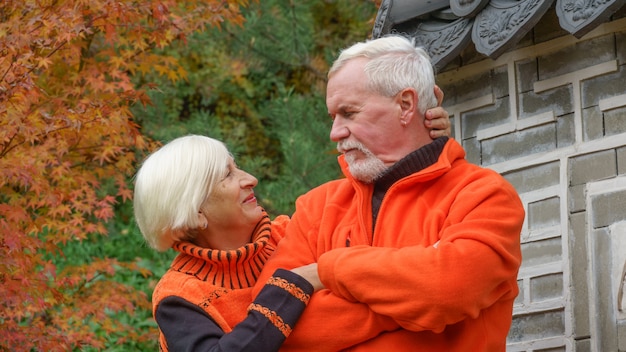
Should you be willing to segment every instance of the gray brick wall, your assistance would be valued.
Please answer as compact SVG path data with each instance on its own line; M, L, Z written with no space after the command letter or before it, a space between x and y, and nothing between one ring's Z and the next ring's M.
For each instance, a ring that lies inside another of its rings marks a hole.
M520 293L515 302L513 321L508 340L507 351L626 351L626 297L622 297L623 305L619 307L620 284L626 259L626 9L621 10L607 23L578 40L560 29L555 11L551 9L529 35L520 41L516 49L494 60L482 58L469 48L461 57L465 64L443 69L438 75L438 83L447 95L444 105L452 116L454 137L464 145L469 161L498 171L515 186L525 206L527 215L521 236L523 261L518 278Z

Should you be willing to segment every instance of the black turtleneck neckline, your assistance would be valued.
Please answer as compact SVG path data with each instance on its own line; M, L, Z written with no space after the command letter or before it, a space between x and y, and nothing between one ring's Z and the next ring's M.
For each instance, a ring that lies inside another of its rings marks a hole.
M435 163L438 159L449 137L441 137L436 139L431 143L424 146L412 152L384 171L382 175L374 181L374 191L372 197L372 206L373 228L375 228L378 212L383 199L387 191L394 183L403 178L419 171Z

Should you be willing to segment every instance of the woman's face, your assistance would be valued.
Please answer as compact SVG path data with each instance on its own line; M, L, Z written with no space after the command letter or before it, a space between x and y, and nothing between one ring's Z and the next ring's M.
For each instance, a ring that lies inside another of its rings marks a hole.
M228 166L223 177L215 186L211 194L201 209L201 213L206 217L208 225L206 229L200 231L198 244L209 248L225 250L238 248L250 242L252 233L256 225L263 215L262 209L258 204L253 189L257 185L258 181L254 176L238 168L233 159L229 158Z

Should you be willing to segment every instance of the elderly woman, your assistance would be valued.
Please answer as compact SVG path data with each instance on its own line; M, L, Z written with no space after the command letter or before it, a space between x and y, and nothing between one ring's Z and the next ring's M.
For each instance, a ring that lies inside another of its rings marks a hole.
M251 305L251 288L265 263L284 233L283 228L288 220L287 216L279 216L271 224L267 214L257 203L253 190L258 180L237 167L231 155L223 143L209 137L190 135L173 140L148 157L136 175L134 206L136 221L146 241L156 250L165 250L171 247L180 252L153 292L153 313L160 330L160 347L164 351L276 351L289 334L307 304L314 289L307 279L291 271L277 270Z

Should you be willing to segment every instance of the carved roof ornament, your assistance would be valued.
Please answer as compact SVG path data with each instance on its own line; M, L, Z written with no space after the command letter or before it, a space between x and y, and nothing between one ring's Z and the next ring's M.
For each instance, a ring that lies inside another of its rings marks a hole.
M450 0L450 8L454 14L460 17L473 17L477 15L489 2L489 0Z
M438 67L437 63L446 63L462 53L460 52L469 44L472 39L472 30L473 19L459 18L449 21L441 20L441 16L437 16L437 20L425 21L417 24L411 23L405 23L396 27L394 32L403 33L415 39L416 45L424 47L431 57L431 61ZM447 10L440 13L445 14L451 11Z
M625 0L558 0L556 10L561 27L569 32L578 38L580 38L599 25L609 20L610 16L624 5Z
M373 28L372 37L377 38L390 33L402 34L415 39L416 45L422 46L430 53L433 64L438 68L443 67L462 52L472 40L478 52L495 59L512 48L534 27L553 4L555 0L432 0L426 1L404 0L382 0ZM611 15L625 4L625 0L557 0L556 9L561 27L577 37L582 36L609 19Z
M492 58L497 58L509 48L513 46L531 30L539 21L552 4L553 0L491 0L488 6L476 16L475 23L472 32L472 39L476 46L477 51Z

